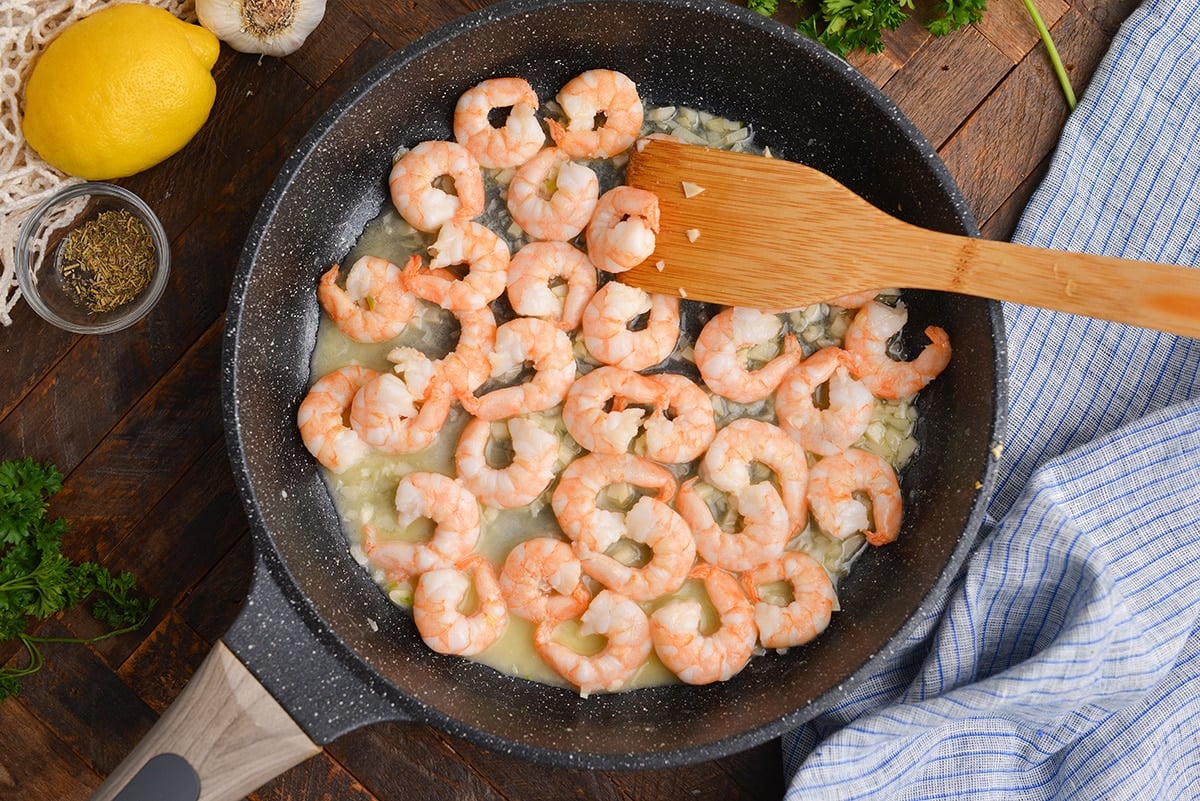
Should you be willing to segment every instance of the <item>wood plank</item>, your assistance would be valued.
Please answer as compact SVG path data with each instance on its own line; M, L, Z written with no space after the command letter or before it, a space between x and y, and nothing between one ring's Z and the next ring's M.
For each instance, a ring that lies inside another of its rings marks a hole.
M319 754L295 767L248 796L248 801L288 801L294 799L327 799L339 801L376 801L377 797L372 794L338 763L326 754Z
M400 49L420 37L468 13L486 7L487 2L457 0L453 2L431 3L381 3L374 0L344 0L347 9L362 18L381 39L393 49Z
M1001 240L1010 240L1031 197L1045 175L1050 161L1049 155L1037 165L1026 179L1014 190L988 219L980 225L981 235L985 238Z
M244 530L232 547L210 572L177 603L176 608L182 619L208 643L212 644L226 632L243 605L249 588L253 564L252 540L249 530Z
M847 60L861 71L877 85L882 87L912 59L916 53L931 42L934 37L929 33L920 15L911 15L895 30L885 32L882 37L885 47L883 53L869 54L860 51L848 55Z
M58 801L83 801L99 783L99 777L67 749L62 747L62 742L19 701L0 703L0 801L30 801L34 799L54 799Z
M333 0L328 3L321 23L313 30L300 49L286 57L287 64L298 73L314 88L322 85L354 51L361 44L373 33L360 17L347 7L345 0Z
M934 38L907 62L904 69L884 85L884 90L937 149L955 132L964 117L982 101L1012 68L1012 62L998 49L972 28L964 28L949 36Z
M152 611L149 626L157 625L196 582L221 560L245 530L245 517L231 473L223 440L211 444L199 460L149 513L144 521L105 558L105 565L115 572L126 570L134 573L142 592L159 600L158 606ZM94 647L113 667L120 665L150 632L145 628L138 636L134 634L97 643ZM90 637L103 632L104 628L85 611L77 609L65 614L64 620L79 636Z
M1012 0L1012 2L990 3L981 21L974 26L981 34L999 49L1014 63L1018 62L1040 42L1040 36L1030 14L1021 0ZM1035 0L1035 6L1047 27L1052 29L1070 7L1064 0Z
M158 624L125 661L116 672L156 714L161 716L184 687L211 647L185 623L173 608L166 613Z
M98 559L129 534L190 467L223 435L221 400L216 391L197 391L197 387L217 387L221 379L221 350L223 327L219 322L211 326L173 368L169 370L68 477L61 492L52 501L52 513L69 521L70 529L63 550L74 558Z
M427 801L496 801L502 797L437 734L429 727L419 724L386 723L372 726L344 735L326 747L327 752L379 798L394 799L412 798ZM532 775L541 770L524 763L525 770Z
M941 149L940 153L964 194L977 220L987 220L1055 147L1068 110L1044 50L1039 46L1023 59L1003 85L992 94ZM1064 59L1074 65L1072 76L1077 94L1083 88L1108 45L1103 33L1085 17L1073 10L1063 17L1054 32Z
M89 646L76 643L46 643L41 647L46 663L40 671L23 679L20 703L24 705L71 751L98 774L108 775L133 746L151 727L157 718L154 712ZM39 636L62 638L71 637L75 634L57 621L51 619L37 629Z

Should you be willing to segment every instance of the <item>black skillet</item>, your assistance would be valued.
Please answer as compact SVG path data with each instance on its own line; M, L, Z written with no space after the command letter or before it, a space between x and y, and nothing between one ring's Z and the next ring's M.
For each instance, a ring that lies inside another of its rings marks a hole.
M346 255L362 229L387 200L385 179L396 147L450 136L450 114L457 96L482 78L510 74L527 77L543 99L584 68L611 67L632 76L648 103L690 105L748 122L776 154L819 167L884 210L925 228L979 234L949 174L925 139L870 82L849 65L789 29L722 0L615 0L584 2L514 0L458 20L386 59L330 109L288 160L264 201L242 254L228 309L223 388L228 447L253 531L257 566L245 609L164 719L94 797L111 798L137 774L121 798L197 798L179 782L203 785L204 799L238 798L345 732L377 721L414 719L485 746L551 765L609 769L663 767L716 758L763 742L827 709L851 690L944 592L969 550L979 529L1002 425L1004 360L1002 324L995 303L939 293L909 293L911 332L935 322L949 330L955 351L951 366L920 399L922 450L902 479L907 512L899 542L867 553L840 587L842 610L816 644L758 658L730 682L702 687L670 686L581 699L574 691L504 676L476 663L432 653L421 642L408 616L392 604L350 555L317 467L302 446L295 424L296 408L306 389L319 312L314 291L319 274ZM796 220L821 237L820 220Z

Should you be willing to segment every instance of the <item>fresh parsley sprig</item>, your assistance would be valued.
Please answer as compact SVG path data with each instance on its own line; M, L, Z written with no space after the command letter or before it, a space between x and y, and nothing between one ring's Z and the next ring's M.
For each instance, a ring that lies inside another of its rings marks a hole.
M40 670L44 662L39 645L54 642L92 643L137 629L145 623L156 601L137 595L135 578L127 572L116 574L93 562L73 562L61 553L61 543L68 526L64 520L47 518L49 498L62 488L62 476L56 466L28 459L0 461L0 640L19 639L29 656L24 667L0 668L0 700L19 694L19 679ZM92 599L90 612L111 630L92 638L42 638L26 632L32 624Z
M913 0L816 0L816 11L800 19L796 26L797 30L820 42L829 49L843 57L855 51L878 53L884 49L883 34L900 26L914 9ZM986 0L942 0L933 9L934 16L925 25L934 36L945 36L963 27L980 22L986 10ZM1074 109L1076 101L1068 76L1049 33L1032 0L1023 0L1045 45L1069 108ZM779 10L780 0L747 0L748 8L765 16L774 16ZM812 9L813 0L789 0L802 9Z

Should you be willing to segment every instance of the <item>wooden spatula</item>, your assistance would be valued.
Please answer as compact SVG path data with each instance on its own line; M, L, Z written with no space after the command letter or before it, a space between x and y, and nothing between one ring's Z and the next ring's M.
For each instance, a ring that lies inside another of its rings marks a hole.
M657 193L660 201L661 227L654 254L641 265L619 275L620 280L652 291L723 304L771 308L795 308L863 290L890 288L934 289L1014 302L1200 337L1200 269L1050 250L931 231L904 222L876 208L826 174L793 162L652 139L631 154L625 183Z

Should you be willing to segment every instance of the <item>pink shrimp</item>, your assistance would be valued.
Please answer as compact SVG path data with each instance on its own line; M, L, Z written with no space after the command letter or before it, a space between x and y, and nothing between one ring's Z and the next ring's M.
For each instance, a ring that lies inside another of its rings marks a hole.
M395 454L414 453L424 449L433 443L447 418L455 396L449 385L441 381L433 381L427 373L418 369L422 373L419 379L412 381L394 373L384 373L367 382L356 394L350 409L350 425L368 445L385 452Z
M623 73L605 69L593 69L585 72L568 81L559 91L556 98L566 117L566 125L552 119L546 121L551 135L558 147L567 151L572 157L594 159L610 158L628 149L636 139L644 119L644 109L635 83ZM603 121L597 127L597 120Z
M455 371L452 384L456 393L475 391L487 381L491 374L490 355L494 352L498 327L491 307L487 305L477 309L451 312L459 324L459 336L454 348L445 356L434 363L443 376L448 375L448 371Z
M651 553L649 560L636 566L628 564L596 547L586 537L574 540L574 547L581 560L584 572L607 587L635 600L648 601L678 589L684 582L695 561L696 545L692 532L687 523L677 512L665 503L644 495L636 501L625 517L625 528L622 537L647 547Z
M775 475L779 493L787 512L793 531L803 527L807 520L807 501L808 469L805 454L786 432L771 423L751 418L738 418L719 430L701 462L700 473L712 485L727 492L736 492L754 482L753 466L758 464L768 467Z
M674 474L668 469L649 460L630 454L602 454L590 453L575 459L562 471L559 481L552 494L552 507L559 525L573 542L583 540L595 551L604 551L618 541L625 532L625 514L601 504L601 493L615 486L654 490L653 499L666 503L673 499L677 484Z
M812 467L809 478L808 499L812 514L821 530L839 541L862 531L870 544L878 546L893 542L898 535L902 519L902 499L895 471L888 462L876 454L856 448L851 448L843 453L823 458ZM867 508L857 497L860 492L870 498L870 516Z
M562 411L563 424L573 439L588 451L614 454L627 452L638 433L646 411L636 404L651 405L658 401L663 392L663 385L654 378L633 371L611 366L600 366L577 379L567 392Z
M598 268L613 273L623 272L641 263L653 253L660 226L660 210L657 196L645 190L623 185L608 190L599 199L586 230L586 244L589 257Z
M556 632L564 620L555 618L544 619L534 631L534 647L541 658L564 678L577 687L584 698L595 692L613 692L627 685L653 652L647 616L636 602L610 590L600 590L579 619L578 633L582 638L601 634L607 639L600 652L585 655L555 639Z
M949 337L945 330L936 326L928 326L924 332L931 342L912 361L896 361L888 354L888 341L901 330L907 321L907 310L903 305L892 307L872 300L861 308L847 329L844 339L844 346L855 358L855 371L859 379L878 397L896 399L911 396L926 386L942 372L948 364L952 353Z
M469 221L450 221L441 227L436 240L428 249L434 256L427 271L408 266L404 273L405 286L418 297L455 312L479 310L501 295L505 288L510 257L507 244L491 230L481 224ZM467 270L465 277L459 278L447 267L466 264Z
M415 471L407 474L400 480L395 496L398 526L404 530L420 519L428 519L434 522L433 535L426 540L416 541L394 539L381 540L374 525L364 524L362 547L370 563L382 570L391 581L406 581L426 571L454 566L474 549L479 539L481 518L478 501L462 484L447 476L431 472Z
M546 148L522 165L516 172L507 188L506 203L513 220L531 239L540 240L568 241L579 235L591 219L599 199L599 180L594 171L586 165L573 161L567 153L557 148Z
M480 165L467 149L455 142L443 141L426 141L417 145L395 162L389 176L389 187L392 201L402 218L420 231L434 232L447 222L469 220L482 213L485 202L485 193ZM453 193L440 189L441 181L447 177L453 181Z
M812 640L826 629L837 601L836 594L829 576L819 562L803 552L789 551L780 558L754 570L742 574L742 582L748 596L754 604L754 614L760 641L764 648L783 649L804 644ZM763 586L787 581L791 588L790 601L784 598L780 604L761 590Z
M779 557L783 552L793 530L787 511L780 496L769 483L753 483L726 495L730 504L729 511L735 513L741 524L740 529L728 530L717 517L699 488L699 479L693 478L680 485L675 506L693 531L698 553L705 561L730 571L739 572L752 569Z
M553 324L541 319L521 317L508 322L497 328L495 350L490 356L492 378L498 378L529 363L534 371L532 378L521 383L492 390L478 397L463 386L461 376L451 375L461 404L471 414L486 420L497 420L552 408L563 401L576 375L576 364L569 337Z
M473 556L454 567L433 569L420 574L415 585L412 610L414 622L424 642L433 650L439 653L466 656L474 656L484 651L496 641L507 627L508 615L494 567L481 556ZM475 611L465 615L460 608L474 585Z
M707 596L718 616L719 626L712 634L702 632L702 606L695 599L681 599L670 601L653 612L650 619L650 633L655 652L666 667L685 683L696 685L728 680L742 670L749 661L758 638L753 606L735 577L715 566L701 563L694 567L689 577L703 582Z
M580 560L569 543L549 536L539 536L518 543L507 555L500 573L500 587L511 614L536 623L548 619L564 619L576 617L586 609L592 595L584 582Z
M856 442L863 435L871 421L875 398L869 389L850 375L849 366L855 361L849 353L834 346L827 346L809 356L786 375L775 393L775 407L780 426L791 434L804 449L820 456L827 456L842 452ZM818 408L814 398L821 386L828 384L826 409Z
M386 341L401 333L416 311L416 298L403 286L402 269L382 258L363 256L352 265L347 275L344 289L337 284L341 266L334 264L321 278L317 293L321 306L341 331L355 341L372 343ZM410 260L419 263L420 257L414 255Z
M532 242L521 247L513 256L509 264L507 276L507 294L514 311L523 316L539 317L553 321L562 329L569 332L579 327L585 307L597 290L597 276L595 268L584 252L565 242Z
M545 143L545 135L536 116L539 100L535 92L526 80L514 77L503 77L484 80L461 95L456 104L453 120L454 139L466 148L482 167L502 169L519 166L535 156ZM489 118L493 110L509 108L503 126L494 126Z
M683 463L699 458L709 447L716 433L714 411L710 397L702 388L685 376L674 373L656 373L651 376L663 390L651 414L643 423L645 452L649 458L666 463Z
M615 281L608 281L596 292L586 306L582 318L582 336L589 353L602 363L633 370L641 370L659 364L669 356L677 344L680 334L679 299L669 295L648 293L641 289ZM634 330L630 324L648 311L648 317L644 327Z
M782 321L775 313L740 307L729 307L718 313L704 325L695 343L694 358L705 384L715 393L738 403L751 403L765 399L776 389L785 376L803 357L798 340L790 334L784 334ZM778 339L782 335L782 351L756 370L749 366L747 353L750 349Z
M529 419L517 417L506 421L513 453L511 460L505 466L495 467L489 461L487 452L495 423L474 417L464 428L455 452L456 475L484 506L501 509L510 509L528 505L543 493L554 479L559 447L558 438Z
M342 473L358 462L372 450L354 429L346 425L345 418L357 392L379 374L375 371L355 364L334 370L314 383L300 404L297 414L297 422L303 443L312 455L325 467L335 473Z

